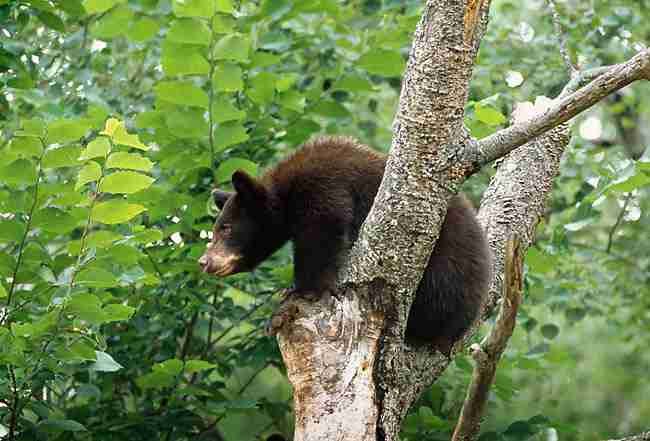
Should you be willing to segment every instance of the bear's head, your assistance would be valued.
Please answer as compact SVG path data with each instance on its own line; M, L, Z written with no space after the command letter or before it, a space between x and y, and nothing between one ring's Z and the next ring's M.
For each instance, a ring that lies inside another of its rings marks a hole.
M222 277L241 272L252 270L260 263L281 246L284 240L280 240L280 236L284 236L278 230L276 219L276 214L272 208L270 193L263 184L243 171L239 170L232 175L232 182L235 192L228 192L217 190L213 191L214 202L221 211L219 216L214 225L212 240L203 256L198 260L203 271Z

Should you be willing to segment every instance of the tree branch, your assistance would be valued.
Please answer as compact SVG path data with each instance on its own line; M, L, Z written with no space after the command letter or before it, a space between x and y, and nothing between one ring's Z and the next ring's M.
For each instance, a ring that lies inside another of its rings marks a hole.
M572 78L578 74L579 70L577 66L572 62L568 47L567 35L565 30L562 25L560 16L558 12L555 0L547 0L551 13L554 28L558 38L560 53L570 76Z
M523 258L519 241L515 239L510 239L507 244L505 270L505 276L506 280L503 286L503 298L500 311L495 324L488 335L480 345L473 345L470 350L475 363L472 380L465 399L458 422L453 434L452 441L470 441L476 439L480 430L481 421L488 398L489 391L494 379L498 363L514 330L517 312L520 304L523 284Z
M649 431L619 439L612 439L606 441L650 441L650 431Z
M477 142L475 148L477 156L476 162L480 164L486 164L505 155L514 149L555 127L567 121L595 104L610 94L626 86L635 81L643 79L650 80L650 49L644 49L628 61L611 67L586 86L569 95L555 100L552 106L541 115L513 125Z

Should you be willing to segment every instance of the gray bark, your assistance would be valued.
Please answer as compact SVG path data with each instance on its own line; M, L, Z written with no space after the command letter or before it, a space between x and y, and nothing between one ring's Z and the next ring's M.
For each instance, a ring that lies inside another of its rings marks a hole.
M427 348L413 348L404 343L405 323L414 294L446 213L447 202L467 177L488 160L501 156L564 121L595 102L591 95L604 88L596 87L559 103L558 119L548 117L551 110L492 137L491 145L471 139L462 124L469 82L479 43L487 25L489 0L428 0L414 36L393 130L393 142L384 177L375 201L340 278L339 290L310 300L291 297L283 302L273 321L280 322L278 339L294 391L296 421L295 440L352 440L356 441L397 440L401 423L407 411L423 390L438 378L449 362L447 358ZM514 233L521 239L522 254L533 241L535 227L542 216L553 179L557 174L561 155L569 140L567 126L560 126L506 155L484 196L479 215L495 255L495 277L487 310L492 308L500 292L506 240ZM636 65L638 71L647 74L648 68L645 62ZM617 81L615 85L622 87L626 81ZM647 50L642 57L650 58Z

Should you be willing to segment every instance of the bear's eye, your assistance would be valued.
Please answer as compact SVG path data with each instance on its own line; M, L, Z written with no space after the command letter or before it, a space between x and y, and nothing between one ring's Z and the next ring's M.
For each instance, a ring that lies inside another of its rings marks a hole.
M231 233L232 227L230 224L225 224L221 226L220 231L221 235L228 235Z

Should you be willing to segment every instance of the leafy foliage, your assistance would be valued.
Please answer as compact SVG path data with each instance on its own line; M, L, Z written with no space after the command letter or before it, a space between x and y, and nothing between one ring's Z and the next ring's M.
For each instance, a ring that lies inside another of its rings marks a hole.
M0 0L0 336L0 435L12 439L260 439L272 432L291 433L290 391L275 342L262 334L263 325L274 305L273 293L291 282L292 269L285 249L255 272L220 280L200 273L196 262L209 238L214 210L209 195L213 185L226 186L233 171L241 168L255 174L316 133L343 133L385 150L390 144L390 129L411 34L418 19L420 2L387 0L235 2L231 0ZM513 343L499 371L484 439L527 439L557 431L566 439L582 439L580 433L612 435L641 428L650 413L644 400L643 367L648 365L643 330L648 328L648 258L643 246L650 177L648 162L633 162L623 144L642 150L648 139L640 120L649 113L642 88L633 88L588 116L604 126L601 139L579 137L564 163L547 221L540 227L538 245L528 254L527 298ZM504 125L513 103L539 94L554 95L567 80L548 15L538 2L524 5L504 0L493 2L493 19L476 68L466 121L474 136L486 136ZM574 58L586 65L618 62L632 53L637 42L646 40L648 12L641 2L569 2L562 11ZM404 439L447 439L458 413L472 364L460 356L443 379L431 388L405 421ZM488 180L489 171L466 188L477 196Z

